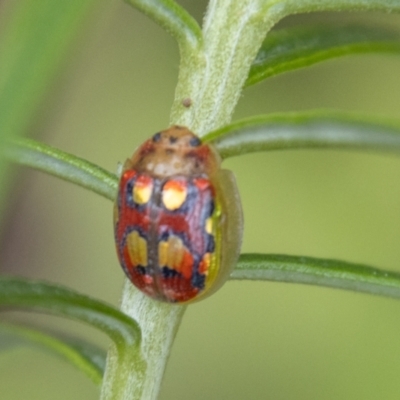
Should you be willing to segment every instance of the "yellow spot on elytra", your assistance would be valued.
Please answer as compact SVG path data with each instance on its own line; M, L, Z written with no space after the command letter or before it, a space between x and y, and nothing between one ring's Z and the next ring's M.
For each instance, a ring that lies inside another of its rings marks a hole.
M158 251L158 258L159 266L162 267L167 265L168 255L168 249L169 245L167 241L161 241L159 242Z
M185 279L189 279L192 275L193 271L193 264L194 262L193 257L189 250L186 247L181 239L175 235L171 235L167 241L160 242L158 247L159 253L159 264L160 268L166 267L182 274Z
M145 239L141 237L137 231L133 231L128 235L127 240L128 251L132 264L135 266L142 265L140 266L146 267L148 264L147 243Z
M113 213L113 217L114 225L117 225L119 220L119 211L118 206L116 201L114 204Z
M185 245L184 247L182 240L179 237L175 236L170 236L168 241L170 250L169 253L169 259L168 261L171 266L176 269L180 269L185 249Z
M166 266L166 267L180 271L182 264L184 253L186 249L181 239L177 236L171 235L167 241L161 241L158 248L159 266L162 267Z
M180 181L176 181L170 180L164 185L162 193L162 199L163 203L167 209L172 211L177 209L181 207L185 201L187 196L187 188L185 183Z
M148 177L144 176L140 176L135 183L133 190L133 199L135 203L140 204L146 204L150 199L152 193L153 185L151 181Z
M211 235L213 232L213 221L211 217L210 217L208 218L207 219L205 225L205 229L207 233Z
M199 272L205 275L208 275L208 271L211 263L211 253L205 253L200 264L199 268Z

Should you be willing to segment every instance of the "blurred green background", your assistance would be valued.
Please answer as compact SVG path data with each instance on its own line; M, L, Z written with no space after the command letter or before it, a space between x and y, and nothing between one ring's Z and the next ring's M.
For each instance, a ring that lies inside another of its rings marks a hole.
M400 301L324 288L277 283L228 282L216 295L188 308L174 346L162 388L161 400L246 399L296 400L309 399L398 399L400 395ZM244 252L280 253L342 259L400 271L400 159L390 155L346 151L306 150L254 154L230 160L224 164L235 172L242 197L245 217ZM178 70L178 53L176 44L162 29L123 2L114 0L100 3L70 52L68 63L58 77L30 133L32 137L87 159L112 171L149 135L167 126ZM34 171L19 168L9 206L0 260L2 272L57 282L117 305L124 276L115 256L112 227L112 203L80 188ZM244 92L234 118L276 111L305 110L324 107L365 112L400 118L400 58L385 56L357 56L333 61L271 79ZM79 372L64 362L36 350L22 348L0 356L0 398L6 400L38 399L45 400L98 399L98 389ZM104 336L86 326L59 319L21 313L3 313L1 318L35 323L85 337L105 347L109 343ZM286 18L279 26L349 20L399 26L400 16L377 14L355 14L323 13ZM207 1L180 1L200 22Z

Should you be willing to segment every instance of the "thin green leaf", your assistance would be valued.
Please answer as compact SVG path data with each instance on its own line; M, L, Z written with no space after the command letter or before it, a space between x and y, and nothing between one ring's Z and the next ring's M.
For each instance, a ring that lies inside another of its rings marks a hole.
M2 9L0 24L1 29L0 48L0 135L20 135L28 125L34 112L43 99L43 95L50 86L51 80L67 53L71 43L76 37L91 8L99 2L92 0L71 0L67 1L47 0L20 0Z
M277 74L308 66L326 60L347 55L365 53L400 53L400 36L399 32L376 26L346 25L334 24L305 27L297 27L275 31L268 34L250 70L246 86L252 85Z
M19 278L0 277L0 308L6 308L31 309L48 313L60 316L68 317L85 322L99 329L108 335L114 342L121 353L126 346L136 346L140 340L140 329L137 323L125 314L111 306L61 286Z
M77 35L91 9L100 3L94 0L70 0L66 1L48 0L19 0L8 2L2 2L0 16L0 147L3 147L3 140L18 136L24 135L40 105L44 99L45 95L68 52L69 47ZM6 203L6 194L11 186L10 169L4 159L0 156L0 222Z
M400 0L273 0L267 2L266 6L273 9L272 12L278 12L283 16L300 13L309 12L336 11L372 11L395 12L400 12Z
M281 113L254 117L242 120L212 132L203 137L203 141L213 143L223 159L253 152L286 149L309 148L355 148L371 150L381 150L391 152L400 152L400 122L390 122L357 114L335 111L320 110L316 111L293 113Z
M74 183L93 191L111 200L115 199L118 183L116 175L113 174L92 163L57 149L36 141L27 139L18 139L9 143L4 147L3 151L6 157L11 161L40 170Z
M51 333L51 334L35 328L30 328L20 325L0 323L0 351L11 347L20 346L34 346L54 354L69 362L87 375L98 387L101 383L104 370L106 353L99 348L82 340L74 338L68 338L62 335Z
M268 254L242 254L235 269L231 275L231 279L240 280L262 280L297 283L307 284L330 287L391 297L400 298L400 274L395 272L381 270L363 265L334 260L305 257Z
M181 50L193 50L199 47L202 42L202 33L200 27L191 15L173 0L124 0L148 16L161 26L167 31L177 40Z

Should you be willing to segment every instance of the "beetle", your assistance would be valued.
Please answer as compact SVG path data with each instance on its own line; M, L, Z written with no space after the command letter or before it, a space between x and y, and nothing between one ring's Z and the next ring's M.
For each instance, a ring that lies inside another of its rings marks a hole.
M212 293L224 283L238 258L242 235L242 212L239 197L233 173L220 168L221 160L212 145L202 143L201 139L186 127L175 125L168 129L157 133L142 144L124 164L121 173L117 197L114 207L114 225L116 249L121 266L129 279L141 291L154 299L170 303L185 303L199 300Z

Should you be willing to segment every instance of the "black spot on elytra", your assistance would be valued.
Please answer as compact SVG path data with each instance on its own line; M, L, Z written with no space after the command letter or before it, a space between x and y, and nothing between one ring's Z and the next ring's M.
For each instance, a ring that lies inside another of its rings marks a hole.
M154 134L152 140L153 138L153 142L157 142L156 143L160 141L161 139L161 132L157 132L159 133Z
M168 231L167 231L165 232L164 232L160 235L159 240L162 241L168 241L168 239L170 235Z
M146 268L140 265L136 267L138 272L142 275L150 275L147 272Z
M209 210L208 212L210 216L214 213L215 205L213 200L210 200L209 206Z
M161 272L164 278L172 278L176 276L180 276L181 274L177 271L173 269L171 269L167 267L163 267L161 270Z
M205 250L209 253L213 253L215 250L215 244L214 237L212 235L208 235L207 248L207 250Z
M173 144L177 142L178 138L174 136L170 136L169 139L170 143Z
M195 137L191 139L189 143L192 147L197 147L201 145L201 141L200 138L196 137Z
M192 277L191 282L193 286L194 287L200 289L198 290L203 290L205 285L205 276L199 273L200 272L195 272Z

